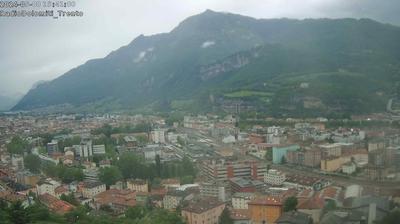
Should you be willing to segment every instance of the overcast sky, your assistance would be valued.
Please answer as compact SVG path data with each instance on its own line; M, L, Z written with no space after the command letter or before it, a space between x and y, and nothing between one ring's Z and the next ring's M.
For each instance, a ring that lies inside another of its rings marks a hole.
M294 18L340 18L344 17L361 18L370 18L380 21L400 25L400 0L394 0L139 0L76 0L76 9L84 12L84 16L80 18L62 18L58 19L46 18L8 18L0 17L0 95L8 95L27 92L33 84L41 80L50 80L83 63L90 59L104 57L111 51L127 44L140 34L148 35L163 32L168 32L180 22L189 16L203 12L207 9L230 12L260 18L279 18L283 17Z

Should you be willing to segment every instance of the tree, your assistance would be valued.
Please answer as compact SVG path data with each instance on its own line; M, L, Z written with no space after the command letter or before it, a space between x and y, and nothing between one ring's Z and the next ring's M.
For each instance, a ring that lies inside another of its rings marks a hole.
M64 183L70 183L73 181L79 181L83 180L84 177L83 170L79 168L72 168L64 166L62 164L58 164L60 165L55 166L55 171L56 177L60 178Z
M120 155L119 159L116 164L120 171L121 171L123 178L127 179L131 178L135 178L148 179L145 175L147 168L146 166L141 159L137 156L131 153L125 153L121 155Z
M383 218L380 222L377 223L379 224L395 224L399 223L400 217L400 211L398 210L396 210L391 212Z
M137 223L144 224L184 224L184 222L180 216L176 213L167 211L168 210L162 209L155 209L150 212L144 217L137 222Z
M230 215L230 212L226 206L225 208L221 214L221 216L219 218L219 224L233 224L233 220Z
M75 198L74 193L71 193L67 195L63 194L60 197L60 199L69 203L76 206L80 205L79 201Z
M113 211L113 210L110 205L106 204L104 204L100 206L100 210L108 213L112 213Z
M29 169L32 173L38 173L40 170L41 166L41 162L40 158L36 155L32 154L28 154L28 155L24 157L24 162L25 168Z
M65 214L64 216L68 222L69 223L77 223L79 221L86 220L88 219L87 210L84 206L80 206Z
M81 137L77 136L73 136L75 137L64 139L66 140L62 140L58 141L58 149L61 151L63 151L65 147L71 147L71 146L80 144L81 140Z
M50 213L48 209L41 204L40 203L36 203L30 206L26 209L29 216L29 218L32 222L48 220L50 217Z
M323 209L323 212L322 213L324 214L329 211L335 210L337 206L336 207L336 202L332 200L328 200Z
M8 214L8 205L6 201L0 200L0 220L3 220L4 224L8 224L11 223L7 220L9 219Z
M286 159L284 155L281 159L281 164L286 164Z
M187 176L182 176L180 179L180 181L182 185L185 184L192 184L194 181L194 177L190 175L185 175Z
M29 143L25 140L19 137L20 136L17 136L13 137L10 143L6 145L7 149L10 154L22 154L28 150Z
M29 215L27 211L23 206L21 201L15 201L17 202L13 202L8 209L9 219L11 223L18 224L23 224L28 223L30 222Z
M113 166L109 167L101 168L100 170L99 177L100 181L104 183L108 186L110 186L114 184L118 181L122 179L122 175L120 171L117 167Z
M57 171L57 167L54 163L50 162L46 162L42 164L42 172L47 175L45 176L54 177L58 177Z
M162 167L160 156L158 153L155 157L156 169L157 173L157 177L161 177L161 173Z
M130 219L142 219L148 212L146 208L142 206L134 206L136 207L131 207L126 210L125 212L125 216Z
M272 156L273 158L272 151L273 150L267 150L265 155L265 159L268 161L272 161Z
M271 165L269 164L267 164L266 170L269 171L271 169Z
M145 135L137 135L136 138L138 142L139 145L143 145L149 142L148 136L147 138Z
M292 211L296 210L296 209L298 202L297 198L293 196L292 197L288 197L285 201L283 207L284 212Z
M196 173L195 168L193 164L189 158L188 157L184 157L182 161L182 165L183 171L185 175L190 175L195 176Z
M178 144L182 145L180 146L185 146L186 144L186 142L182 137L178 136L177 139Z

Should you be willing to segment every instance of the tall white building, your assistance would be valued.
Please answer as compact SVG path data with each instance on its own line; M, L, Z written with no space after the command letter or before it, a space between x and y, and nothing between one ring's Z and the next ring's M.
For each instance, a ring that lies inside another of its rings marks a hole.
M151 135L153 142L159 144L159 143L163 144L166 143L165 136L165 134L166 130L164 129L156 129L151 132Z
M264 178L264 182L271 185L282 185L286 178L284 173L283 173L279 171L274 169L269 169L265 174Z
M231 201L232 199L232 207L235 209L248 209L248 202L249 202L255 198L255 194L251 192L238 192L233 195Z
M85 157L83 158L91 157L93 154L92 141L90 140L85 140L87 141L82 141L80 145L80 157Z

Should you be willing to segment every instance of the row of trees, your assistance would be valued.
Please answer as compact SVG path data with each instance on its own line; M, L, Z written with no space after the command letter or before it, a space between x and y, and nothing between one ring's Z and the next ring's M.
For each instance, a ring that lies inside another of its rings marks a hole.
M46 175L46 176L60 179L62 182L66 183L70 183L74 181L82 181L84 178L83 170L81 168L73 167L68 167L61 164L56 165L52 163L44 163L46 164L42 164L42 170Z
M29 151L29 145L28 141L25 140L18 136L16 136L11 139L11 141L5 146L7 147L7 151L11 154L17 154L21 155Z
M182 161L174 162L162 163L160 157L156 155L155 163L146 163L141 157L131 153L126 153L116 158L115 157L113 166L100 169L99 179L104 183L109 186L120 180L125 179L136 178L152 180L155 178L163 178L180 177L182 183L192 183L196 174L196 170L192 162L186 156ZM61 163L57 165L50 163L43 163L37 155L29 154L24 157L24 164L27 169L34 173L38 173L41 171L50 177L58 178L65 183L69 183L73 181L81 181L84 177L82 168L78 167L71 167L65 166Z
M159 156L156 156L155 163L150 164L145 162L142 158L134 154L130 153L125 153L118 158L114 163L114 166L109 167L100 169L100 173L99 177L102 182L109 186L120 180L125 179L134 179L138 178L143 179L152 180L156 178L163 178L180 177L183 183L192 183L196 174L196 170L193 164L189 159L185 157L182 161L174 162L162 163Z
M107 137L109 137L113 134L122 133L136 133L149 132L153 129L152 128L151 124L147 123L141 123L134 126L130 125L128 125L117 127L112 127L111 125L107 124L106 124L102 127L92 131L93 134L98 135L103 134Z
M128 209L125 213L125 217L115 217L105 214L93 216L90 212L90 208L83 206L77 206L74 210L63 215L59 215L52 213L44 206L37 202L31 206L25 207L19 201L9 204L3 201L0 201L0 223L5 224L15 224L38 223L43 223L66 224L72 223L83 224L95 223L104 224L122 223L141 224L184 224L183 220L178 214L161 209L150 209L138 206Z
M41 223L45 222L54 223L63 223L63 218L51 213L50 213L48 209L42 205L38 203L27 207L24 207L22 203L19 201L8 204L7 202L0 200L0 223L5 224L16 224L37 223Z

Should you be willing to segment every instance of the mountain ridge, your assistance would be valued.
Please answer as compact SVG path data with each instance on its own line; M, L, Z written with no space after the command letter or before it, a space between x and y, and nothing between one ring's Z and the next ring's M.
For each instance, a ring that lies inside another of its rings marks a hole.
M82 65L72 69L58 78L31 90L12 110L28 110L57 105L68 104L78 106L108 99L125 108L138 108L156 104L169 104L177 100L200 100L210 106L213 102L207 101L208 96L216 94L223 98L224 93L215 88L211 88L208 82L212 81L221 83L220 89L252 89L248 86L230 86L228 74L235 73L244 84L247 77L256 77L269 85L265 74L275 66L254 57L249 61L243 57L239 67L234 61L230 61L232 68L218 67L220 62L247 52L257 53L256 48L273 49L277 55L285 56L275 62L287 65L286 58L296 61L300 59L292 56L285 51L297 52L303 56L312 58L305 64L305 60L299 60L299 74L318 66L316 62L321 59L313 56L320 55L327 59L319 63L324 63L330 68L320 72L336 72L345 64L347 70L366 75L371 71L362 71L363 62L370 62L370 58L374 58L385 71L384 76L392 82L396 72L392 67L399 67L400 45L396 40L400 39L400 28L368 19L306 19L302 20L286 19L259 19L228 13L221 13L208 10L200 14L192 16L183 21L170 32L148 36L140 35L127 45L111 52L105 58L90 60ZM205 68L212 65L224 75L215 78L202 76ZM278 70L277 77L286 73L284 69ZM275 58L262 53L262 57L272 60ZM238 75L237 71L242 69L248 72ZM354 60L350 63L344 63L345 58ZM385 93L384 101L388 98L389 92ZM381 72L378 68L371 68Z

